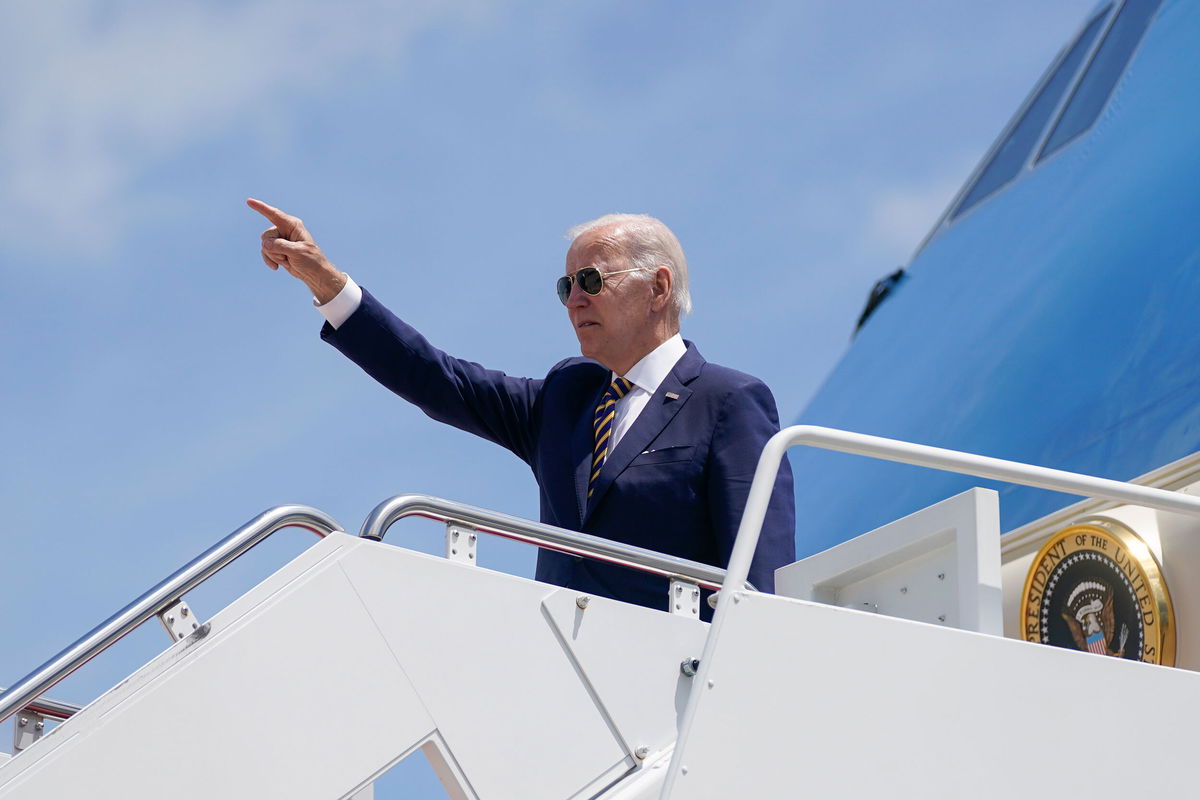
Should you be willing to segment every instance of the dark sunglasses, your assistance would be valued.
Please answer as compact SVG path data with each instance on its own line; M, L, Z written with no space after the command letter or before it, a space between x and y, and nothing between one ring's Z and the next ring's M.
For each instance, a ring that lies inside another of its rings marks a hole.
M557 280L556 287L558 296L563 305L567 304L571 291L572 283L577 282L582 291L593 296L597 295L604 289L604 277L643 270L646 268L634 268L603 273L596 267L589 266L580 269L572 275L564 275Z

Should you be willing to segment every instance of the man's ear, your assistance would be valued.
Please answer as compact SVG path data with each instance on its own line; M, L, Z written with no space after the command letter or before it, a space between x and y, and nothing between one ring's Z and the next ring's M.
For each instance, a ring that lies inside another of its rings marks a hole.
M672 277L670 269L665 266L658 266L653 277L651 301L651 309L656 312L661 311L666 308L670 301L672 286Z

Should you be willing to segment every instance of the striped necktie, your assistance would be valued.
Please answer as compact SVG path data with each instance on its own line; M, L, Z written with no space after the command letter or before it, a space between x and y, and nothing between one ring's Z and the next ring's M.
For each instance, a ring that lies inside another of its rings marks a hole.
M592 496L594 485L599 475L609 450L616 404L632 387L632 383L624 377L618 377L610 385L595 410L594 424L595 440L592 465L588 491L588 498Z

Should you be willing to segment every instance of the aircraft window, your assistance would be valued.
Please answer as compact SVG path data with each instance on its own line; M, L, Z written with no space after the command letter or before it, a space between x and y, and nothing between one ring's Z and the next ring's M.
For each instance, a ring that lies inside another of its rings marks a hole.
M1150 19L1161 5L1161 0L1127 0L1118 15L1084 75L1039 157L1043 159L1081 134L1093 124L1104 107L1115 85L1147 27Z
M1079 66L1099 32L1110 8L1105 8L1085 28L1016 124L1012 127L1008 136L996 151L954 213L956 217L990 195L1011 180L1026 163L1031 152L1041 136L1046 124L1072 80Z

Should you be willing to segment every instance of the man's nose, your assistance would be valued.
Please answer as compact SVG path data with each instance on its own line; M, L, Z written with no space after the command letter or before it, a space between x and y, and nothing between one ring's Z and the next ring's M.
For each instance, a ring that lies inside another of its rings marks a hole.
M576 307L585 307L590 301L590 295L583 291L579 285L579 281L572 281L571 288L568 298L567 305L568 308Z

